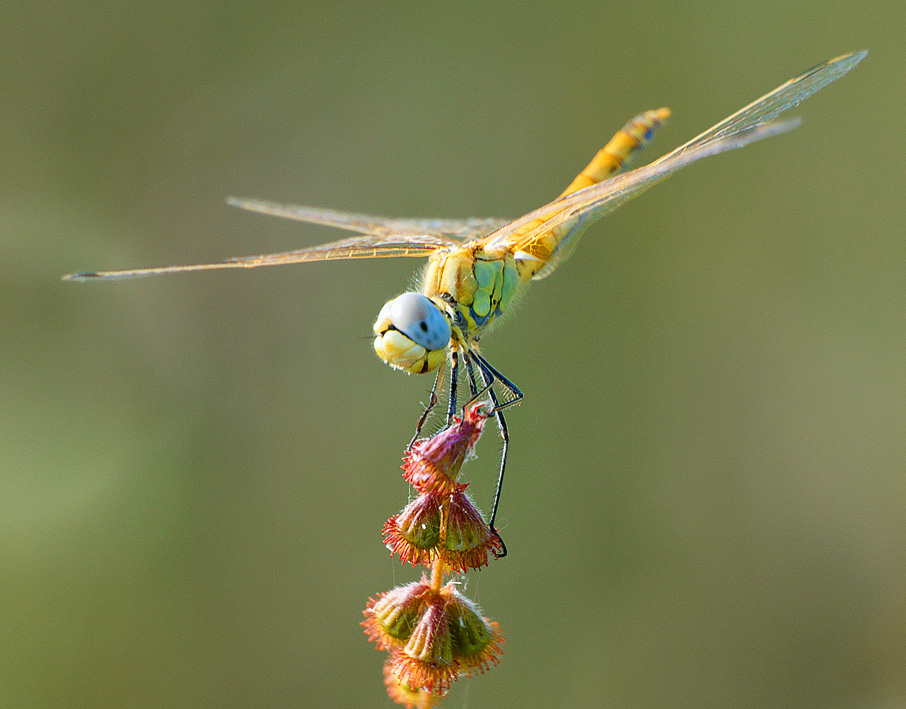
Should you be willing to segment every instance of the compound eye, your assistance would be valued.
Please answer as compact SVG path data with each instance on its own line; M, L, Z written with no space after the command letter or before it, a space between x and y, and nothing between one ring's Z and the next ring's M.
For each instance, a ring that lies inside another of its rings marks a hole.
M415 343L430 351L442 349L446 347L451 337L451 331L450 326L445 316L433 302L425 296L414 292L409 292L401 295L392 301L388 314L392 325Z

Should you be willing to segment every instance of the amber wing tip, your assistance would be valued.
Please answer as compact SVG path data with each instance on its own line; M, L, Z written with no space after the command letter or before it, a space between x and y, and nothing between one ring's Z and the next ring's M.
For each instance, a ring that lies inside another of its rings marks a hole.
M83 281L98 278L99 274L95 272L77 272L63 275L61 278L62 281Z
M868 53L868 50L860 50L847 53L833 59L828 62L829 63L845 62L847 66L846 72L863 60Z

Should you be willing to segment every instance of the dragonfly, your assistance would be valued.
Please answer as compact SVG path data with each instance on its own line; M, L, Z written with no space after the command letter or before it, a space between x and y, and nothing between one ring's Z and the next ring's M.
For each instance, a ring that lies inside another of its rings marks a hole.
M249 211L356 232L358 236L286 252L239 257L209 263L69 274L62 278L77 281L126 278L215 269L246 268L310 262L368 258L413 257L428 258L419 289L398 295L383 306L373 327L375 352L392 367L412 373L436 372L429 399L417 426L414 442L438 400L446 370L450 369L446 416L448 425L456 413L458 380L465 378L472 398L488 394L503 446L493 505L488 523L492 532L500 538L495 525L506 466L509 436L504 410L523 399L522 391L484 358L479 346L482 335L512 308L530 282L547 277L573 253L581 236L594 222L691 163L789 131L799 124L798 119L776 121L776 117L848 72L866 56L866 51L847 53L816 66L776 88L652 163L632 170L623 170L669 116L668 108L641 113L624 126L557 199L515 220L474 218L460 220L388 218L243 198L229 198L227 203Z

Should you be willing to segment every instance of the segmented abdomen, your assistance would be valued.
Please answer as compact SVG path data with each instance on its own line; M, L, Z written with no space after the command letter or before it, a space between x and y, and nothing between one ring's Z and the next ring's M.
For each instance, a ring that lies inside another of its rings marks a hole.
M615 174L629 163L635 155L649 143L655 132L671 113L668 108L645 111L631 119L595 156L592 160L558 197L563 197L600 182ZM524 225L508 237L511 244L519 246L514 249L521 282L529 280L550 260L564 236L573 228L575 222L567 221L548 231L529 239L527 243L519 244L520 237L528 234L542 223L544 219L540 218Z
M656 110L649 110L632 118L598 153L589 164L573 181L560 196L561 197L602 181L615 174L629 163L651 140L655 132L671 114L668 108L661 108Z

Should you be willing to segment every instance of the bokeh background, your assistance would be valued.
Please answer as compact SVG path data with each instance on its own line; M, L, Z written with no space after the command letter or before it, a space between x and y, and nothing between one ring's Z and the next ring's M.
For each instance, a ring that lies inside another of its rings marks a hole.
M668 105L675 113L644 158L654 158L813 64L849 50L870 49L866 62L794 111L806 119L798 132L693 166L608 218L588 233L572 261L531 290L518 312L485 342L485 355L525 390L526 402L510 415L513 451L499 520L511 555L466 579L465 589L506 632L505 658L491 674L457 683L446 705L456 707L906 707L906 235L903 228L906 5L901 2L758 4L689 1L640 6L609 2L408 4L308 3L44 3L25 0L0 6L0 487L0 707L387 707L377 654L357 626L367 597L418 576L391 559L379 541L382 522L407 501L398 465L431 381L390 371L372 354L369 329L382 302L406 288L419 264L411 260L322 264L108 283L62 283L63 272L188 262L287 249L339 237L338 232L239 212L223 203L232 194L399 216L517 216L553 198L624 121L643 109ZM491 429L466 471L478 499L488 508L500 445Z

